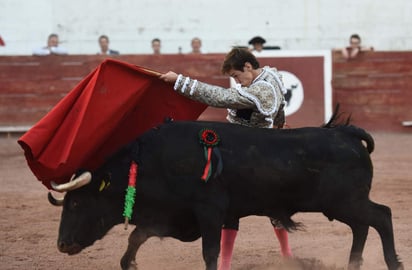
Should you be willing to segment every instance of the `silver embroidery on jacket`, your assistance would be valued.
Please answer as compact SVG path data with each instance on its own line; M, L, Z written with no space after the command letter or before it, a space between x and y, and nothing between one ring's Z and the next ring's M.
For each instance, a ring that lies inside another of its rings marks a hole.
M276 116L280 107L284 102L283 92L285 89L279 73L274 68L264 67L262 72L253 82L249 87L242 87L238 86L233 88L225 88L208 84L179 75L179 79L176 83L174 88L179 93L192 99L206 104L210 106L221 108L228 108L227 120L230 122L253 127L263 127L270 128L273 124L273 120ZM244 119L237 116L237 109L253 109L250 119Z

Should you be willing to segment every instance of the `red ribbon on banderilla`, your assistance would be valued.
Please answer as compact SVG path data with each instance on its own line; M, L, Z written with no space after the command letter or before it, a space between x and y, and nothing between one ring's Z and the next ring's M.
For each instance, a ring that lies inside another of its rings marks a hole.
M219 161L217 170L217 174L221 172L222 169L222 165L220 152L216 146L220 143L220 138L216 132L213 129L209 129L205 128L200 131L199 134L200 143L203 144L206 163L203 174L202 174L201 178L204 182L208 181L212 173L212 159L213 149L216 147L215 152L217 153Z

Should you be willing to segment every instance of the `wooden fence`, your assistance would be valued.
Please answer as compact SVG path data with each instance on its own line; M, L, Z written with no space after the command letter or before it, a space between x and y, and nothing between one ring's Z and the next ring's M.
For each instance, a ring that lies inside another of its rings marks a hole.
M343 110L352 114L354 123L368 130L393 131L399 131L412 132L412 52L371 52L360 54L356 59L350 60L343 59L339 52L333 52L333 59L332 83L333 95L333 104L340 103Z
M412 127L408 126L412 120L412 93L411 89L412 81L412 52L373 52L361 54L358 58L349 61L342 58L339 52L332 52L332 71L333 104L340 103L342 111L353 113L353 123L369 130L412 132ZM39 120L83 78L100 64L105 57L96 55L40 56L0 56L0 132L23 132ZM112 57L119 60L164 72L171 70L191 76L206 82L228 87L229 83L228 78L220 74L220 67L225 54L205 54L200 56L192 55L122 55ZM226 110L209 108L200 119L223 121Z

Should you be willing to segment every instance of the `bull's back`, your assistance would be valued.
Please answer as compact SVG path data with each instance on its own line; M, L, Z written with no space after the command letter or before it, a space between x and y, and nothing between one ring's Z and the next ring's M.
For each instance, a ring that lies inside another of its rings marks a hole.
M292 172L314 170L331 165L349 161L356 161L362 163L369 164L370 160L368 153L360 139L348 132L333 128L329 129L314 127L282 130L276 129L262 129L246 127L228 123L206 122L175 122L162 125L144 134L139 140L140 144L139 148L140 156L144 157L143 162L155 162L164 169L168 169L180 175L195 175L197 170L204 167L205 159L205 150L200 141L199 133L206 128L215 131L221 141L217 144L222 157L224 174L253 170L256 177L266 177L269 170L279 172ZM213 155L214 163L217 156Z
M333 192L336 186L342 187L356 185L369 187L372 175L372 166L370 161L369 154L358 137L340 128L304 128L284 130L251 128L227 123L203 122L175 122L160 126L142 136L140 149L143 167L152 167L146 172L151 172L153 177L174 183L181 188L187 188L191 192L194 187L205 190L205 186L210 185L215 181L226 187L232 197L232 201L239 200L243 205L250 200L256 208L262 207L258 203L267 204L267 197L271 198L272 204L289 202L295 204L310 200L317 194L325 194L325 190ZM201 183L200 178L204 172L206 162L204 146L200 142L199 134L204 128L213 130L221 140L217 146L219 154L213 154L212 171L216 169L220 156L224 168L218 178L211 178L209 183ZM362 175L361 179L355 179L357 174Z

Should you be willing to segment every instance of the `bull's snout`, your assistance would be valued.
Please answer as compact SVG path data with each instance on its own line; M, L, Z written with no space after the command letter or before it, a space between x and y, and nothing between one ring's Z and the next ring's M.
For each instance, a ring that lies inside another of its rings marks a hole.
M64 241L59 240L57 244L58 250L63 253L67 253L69 255L73 255L79 253L82 249L82 247L78 244L74 243L72 244L68 244Z

